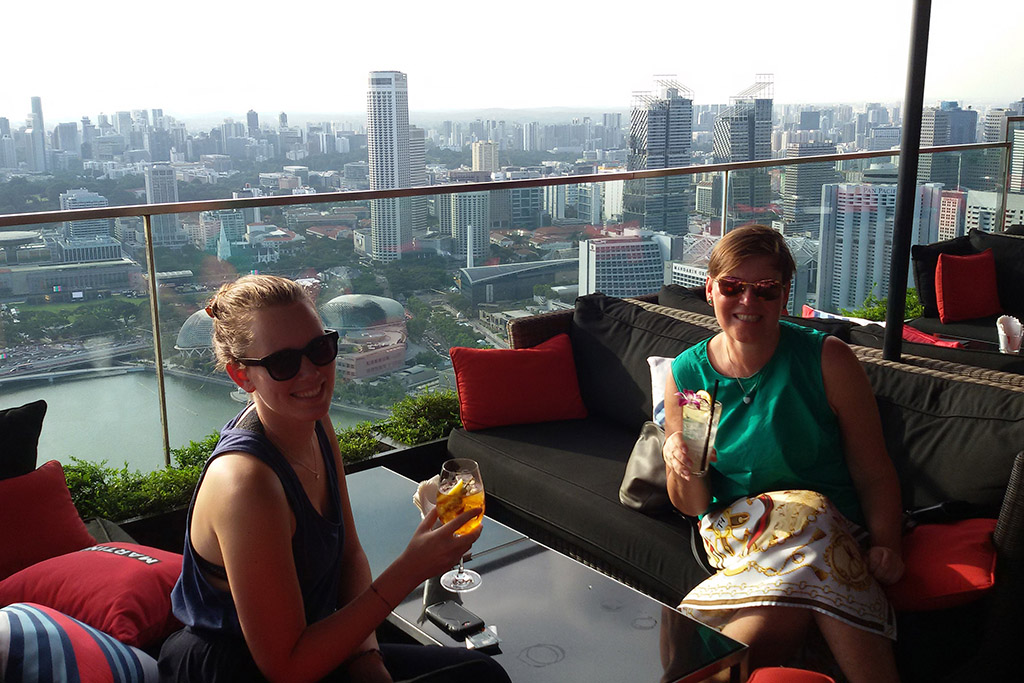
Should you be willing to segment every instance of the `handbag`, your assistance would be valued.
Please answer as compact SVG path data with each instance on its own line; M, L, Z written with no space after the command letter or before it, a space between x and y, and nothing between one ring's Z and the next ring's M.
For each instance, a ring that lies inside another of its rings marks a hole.
M667 480L664 461L662 453L665 441L665 433L663 427L652 421L646 421L643 426L627 462L624 476L619 491L619 499L623 505L648 514L671 511L673 507L667 492Z

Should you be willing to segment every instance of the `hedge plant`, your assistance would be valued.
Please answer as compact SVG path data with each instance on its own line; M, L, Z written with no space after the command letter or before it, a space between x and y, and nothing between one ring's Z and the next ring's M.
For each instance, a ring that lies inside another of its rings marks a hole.
M130 470L126 462L121 468L108 466L107 461L97 463L84 461L72 456L64 468L69 489L77 510L83 518L100 517L117 522L140 516L162 513L187 505L198 482L203 466L217 443L219 435L215 433L171 451L172 465L147 473ZM404 444L413 445L446 436L454 426L460 426L457 397L451 390L406 397L393 406L389 416L378 423L364 422L336 431L343 463L351 463L364 460L388 449L377 437L382 434Z

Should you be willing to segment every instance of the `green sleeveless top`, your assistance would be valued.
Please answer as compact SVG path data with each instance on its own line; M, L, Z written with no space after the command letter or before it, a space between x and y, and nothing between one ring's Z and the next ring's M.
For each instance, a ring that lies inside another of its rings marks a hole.
M850 521L863 525L863 515L846 463L838 420L827 401L821 366L821 352L826 334L784 321L780 321L780 339L774 355L758 374L741 382L717 373L707 358L707 339L686 350L673 361L672 370L677 388L712 392L716 380L720 381L717 396L722 408L715 445L718 458L711 466L708 477L712 497L709 510L719 509L736 500L770 491L792 489L812 490L827 496ZM750 403L743 403L744 393L749 391Z

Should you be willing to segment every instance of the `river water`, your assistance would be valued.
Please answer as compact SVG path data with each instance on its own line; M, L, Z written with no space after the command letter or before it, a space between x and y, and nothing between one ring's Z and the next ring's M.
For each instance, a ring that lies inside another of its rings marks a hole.
M85 461L98 462L106 460L108 465L119 467L127 462L129 469L147 472L163 467L164 461L156 375L149 370L108 376L62 380L51 383L13 383L0 386L0 410L44 398L48 405L38 446L38 464L51 460L69 463L71 455ZM165 375L170 448L179 447L217 431L242 408L243 404L231 398L232 387L188 378ZM335 428L347 427L372 418L335 409L330 412Z

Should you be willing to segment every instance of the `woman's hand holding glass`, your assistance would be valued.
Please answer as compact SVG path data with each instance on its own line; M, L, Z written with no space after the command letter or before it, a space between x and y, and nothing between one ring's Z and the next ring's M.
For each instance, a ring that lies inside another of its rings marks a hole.
M434 528L438 515L436 508L432 508L425 515L407 547L408 554L415 559L416 571L424 579L434 577L446 571L461 561L482 532L482 528L478 525L476 529L466 534L459 535L455 532L476 516L476 511L468 510L443 525Z
M667 436L663 450L663 458L670 470L683 480L687 481L698 478L692 471L690 460L685 441L683 437L683 433L680 429ZM714 447L710 447L708 453L708 462L716 462L717 456Z

